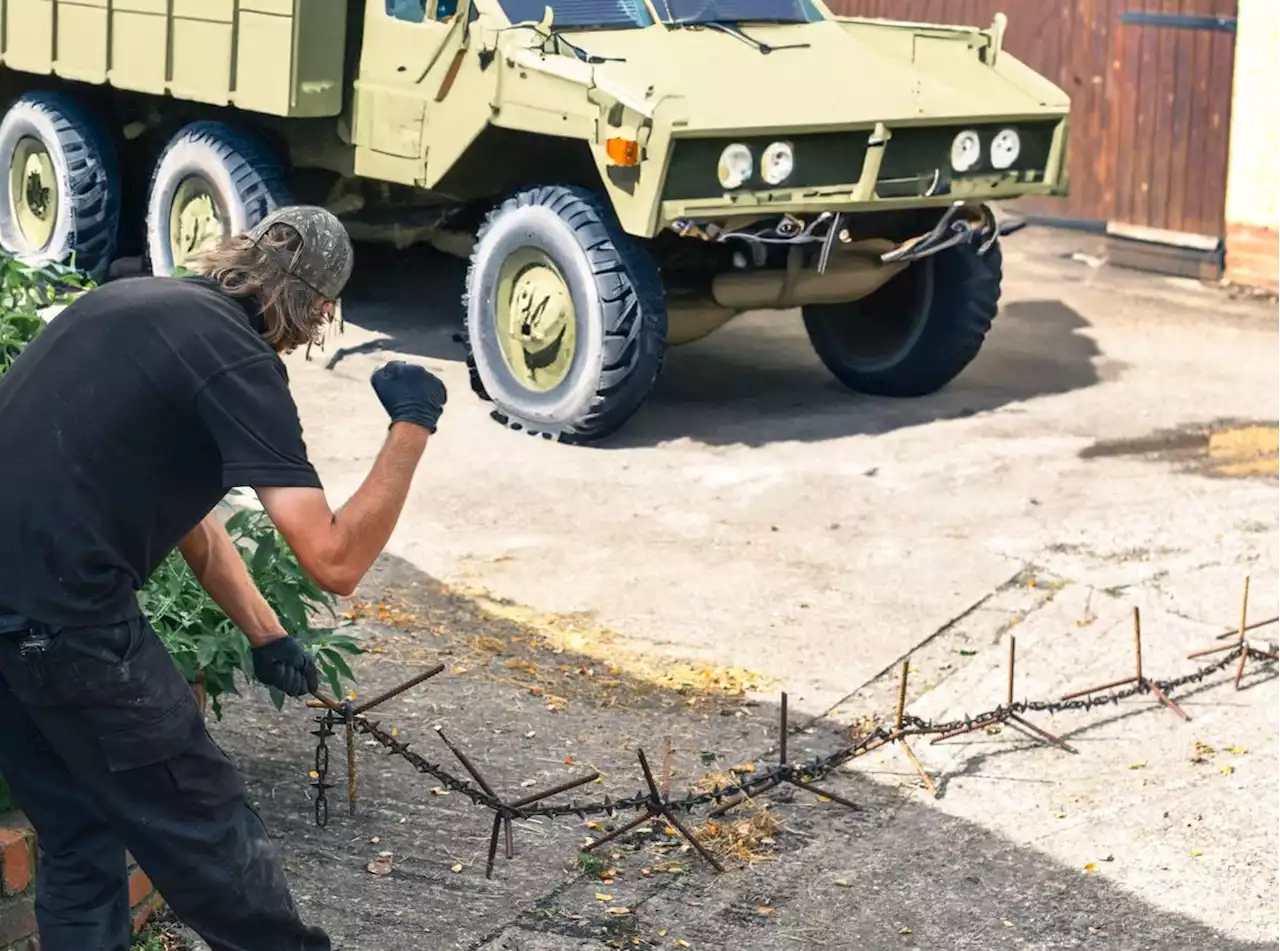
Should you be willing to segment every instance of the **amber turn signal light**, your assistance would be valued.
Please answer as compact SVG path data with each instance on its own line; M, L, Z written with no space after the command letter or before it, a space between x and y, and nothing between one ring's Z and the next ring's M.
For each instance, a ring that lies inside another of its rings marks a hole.
M640 156L639 144L634 140L619 138L609 138L606 142L606 154L613 164L623 166L633 166L639 164Z

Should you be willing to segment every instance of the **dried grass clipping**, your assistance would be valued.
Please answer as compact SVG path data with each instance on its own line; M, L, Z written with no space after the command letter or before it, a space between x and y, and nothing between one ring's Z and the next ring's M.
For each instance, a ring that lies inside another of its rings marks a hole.
M752 798L744 801L731 812L702 824L694 833L699 842L719 857L749 864L774 860L775 837L783 825L763 799ZM730 771L717 771L706 774L694 784L695 792L709 792L717 786L721 789L736 785L741 777Z

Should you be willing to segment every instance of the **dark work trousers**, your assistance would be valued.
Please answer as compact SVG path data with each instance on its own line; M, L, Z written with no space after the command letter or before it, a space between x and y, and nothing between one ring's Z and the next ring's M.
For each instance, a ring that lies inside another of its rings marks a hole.
M249 805L239 772L208 734L192 691L148 622L139 617L122 624L51 632L0 634L0 771L38 834L36 912L42 951L129 951L131 928L125 858L126 847L179 918L201 936L214 951L329 951L331 944L322 930L301 923L279 861L262 821Z

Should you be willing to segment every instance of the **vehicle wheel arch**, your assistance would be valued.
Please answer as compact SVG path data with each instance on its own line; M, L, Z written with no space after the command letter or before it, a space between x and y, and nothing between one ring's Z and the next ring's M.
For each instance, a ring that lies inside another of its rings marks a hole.
M508 197L550 182L589 190L603 196L607 190L588 143L579 139L555 137L521 130L508 129L490 124L479 134L432 189L467 202L485 201L487 208L495 207ZM493 161L492 155L519 154L530 159L519 163Z

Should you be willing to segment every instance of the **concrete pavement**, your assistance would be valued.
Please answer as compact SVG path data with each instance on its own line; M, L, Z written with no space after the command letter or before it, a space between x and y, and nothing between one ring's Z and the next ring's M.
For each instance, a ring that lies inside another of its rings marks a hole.
M1222 563L1275 556L1274 482L1206 480L1128 456L1080 458L1097 443L1222 419L1277 419L1275 308L1230 302L1218 292L1138 275L1091 269L1061 257L1064 238L1025 230L1009 240L1004 306L983 354L947 391L919 401L891 401L852 396L827 377L793 315L752 315L699 343L673 351L652 403L609 446L580 448L549 444L500 429L468 388L457 331L460 263L431 255L362 261L347 309L347 331L310 362L293 358L291 369L310 448L335 500L354 492L380 442L384 417L367 383L369 372L392 355L420 359L448 381L452 399L389 550L438 578L555 614L580 613L644 655L746 668L787 682L799 707L818 713L1032 564L1079 583L1120 584L1208 561ZM1232 616L1226 602L1195 607L1222 621Z
M1131 606L1143 609L1146 669L1162 678L1192 669L1184 654L1237 620L1241 579L1251 573L1253 618L1276 614L1277 520L1275 463L1238 465L1224 432L1265 447L1278 417L1276 307L1172 280L1091 268L1067 257L1078 239L1028 230L1008 240L1004 307L980 359L943 394L904 403L850 396L824 373L794 316L753 314L707 340L673 352L653 401L607 446L558 447L498 428L469 390L456 341L459 265L415 252L360 262L342 337L289 366L310 449L335 504L357 488L378 448L386 422L366 380L377 364L396 356L421 361L446 378L452 397L388 553L421 597L418 613L445 612L431 627L547 641L583 665L601 663L655 689L706 670L759 687L761 722L734 734L717 716L684 725L702 743L754 756L768 748L771 699L787 688L797 715L830 714L821 729L893 706L897 663L912 656L911 711L940 717L988 708L1003 699L1008 636L1019 637L1019 695L1049 697L1131 672ZM899 752L859 761L840 781L871 810L869 820L836 819L839 835L816 835L800 809L798 846L764 869L668 889L633 881L643 939L664 948L682 934L697 947L956 948L1255 948L1277 940L1276 681L1264 670L1238 695L1221 676L1204 690L1185 688L1189 724L1141 697L1112 710L1043 719L1082 751L1076 756L985 732L916 750L944 794L928 800ZM308 805L285 792L270 821L289 824L289 851L309 908L355 949L450 948L539 951L604 948L620 935L604 926L592 882L514 862L503 885L457 884L437 803L388 766L366 787L375 804L361 824L321 834L306 831ZM469 731L511 731L510 717L560 744L572 737L620 771L619 746L682 727L680 699L660 726L622 707L613 721L546 718L512 686L467 686L465 679L432 694L432 716L457 716ZM230 721L217 729L250 766L258 794L290 788L309 755L304 741L263 745ZM363 863L368 840L412 818L397 848L411 856L409 872L374 894ZM411 625L393 652L418 664L443 648L436 636ZM492 739L486 752L516 771L525 756ZM750 910L785 904L792 908L772 932ZM437 944L423 944L424 928L444 929ZM367 597L382 597L386 583L372 577ZM485 925L466 917L483 905Z

